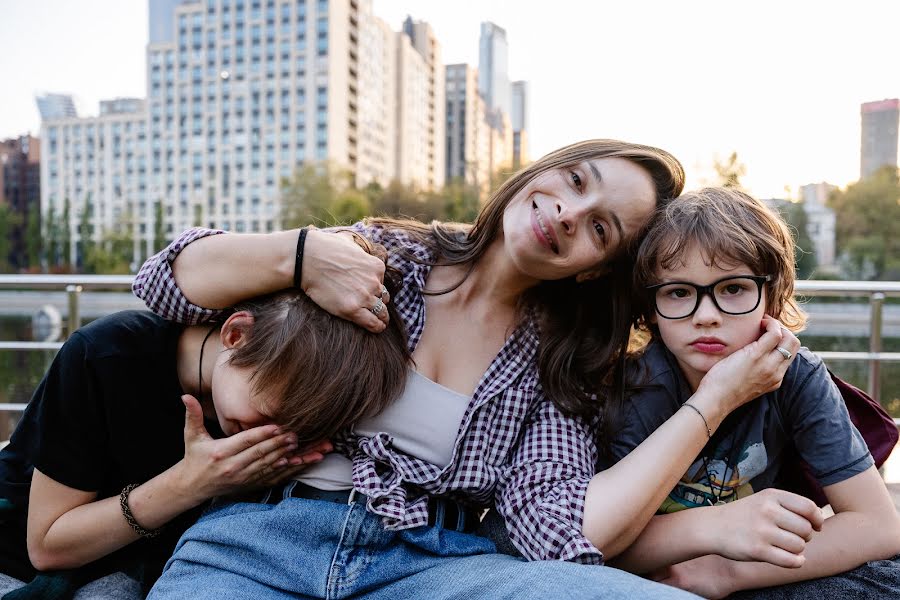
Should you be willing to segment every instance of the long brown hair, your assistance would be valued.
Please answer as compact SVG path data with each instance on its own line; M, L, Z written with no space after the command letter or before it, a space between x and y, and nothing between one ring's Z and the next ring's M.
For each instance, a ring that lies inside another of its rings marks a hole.
M517 325L521 324L531 309L538 316L540 338L539 365L541 383L549 398L566 414L593 419L597 411L595 395L602 392L612 376L616 360L625 351L631 317L629 268L634 238L611 260L611 273L595 280L577 283L574 277L556 281L545 281L522 295ZM646 170L655 185L657 206L677 196L683 188L685 175L682 166L671 154L654 147L606 139L597 139L580 142L554 151L514 174L487 202L471 226L454 223L432 223L428 225L413 220L373 219L369 223L403 230L432 251L440 265L474 265L501 233L503 213L510 201L533 179L550 170L571 166L591 159L615 157L629 160ZM446 293L454 288L430 293Z
M287 430L297 432L300 444L326 439L363 418L374 416L399 396L404 388L411 359L409 355L402 322L389 302L390 319L388 327L381 333L372 333L350 322L329 314L299 290L287 290L245 302L234 308L250 312L255 319L247 343L236 348L230 360L234 366L252 369L251 381L254 392L274 399L268 408L274 421ZM400 281L395 271L388 269L384 282L392 297L397 293ZM374 255L384 254L383 249L369 248Z

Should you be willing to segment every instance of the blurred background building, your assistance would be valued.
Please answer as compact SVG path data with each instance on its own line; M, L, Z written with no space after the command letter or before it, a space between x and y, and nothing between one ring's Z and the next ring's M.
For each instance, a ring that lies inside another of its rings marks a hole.
M281 183L305 163L326 164L347 174L357 188L396 181L421 191L439 191L451 177L476 186L485 198L501 171L508 172L527 161L525 138L527 103L525 82L508 82L506 31L490 22L482 24L479 62L487 76L463 64L444 68L439 41L428 23L407 18L398 32L372 13L371 0L150 0L146 98L119 98L101 102L98 116L79 117L71 96L48 94L38 98L45 149L40 170L42 215L67 232L64 238L74 265L81 264L82 236L97 244L118 236L132 240L135 266L184 229L198 225L242 232L266 232L279 228Z
M861 157L860 172L860 179L864 179L870 176L881 167L888 166L898 167L898 125L900 125L900 99L888 99L879 101L865 103L861 105L861 140L860 153Z

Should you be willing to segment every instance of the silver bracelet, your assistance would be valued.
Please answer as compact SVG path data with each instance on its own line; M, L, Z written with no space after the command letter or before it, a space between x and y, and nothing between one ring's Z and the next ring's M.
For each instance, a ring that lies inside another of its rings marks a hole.
M695 411L701 418L707 431L708 439L711 439L712 435L712 431L708 424L707 420L700 410L696 407L688 402L685 402L682 406L688 407Z

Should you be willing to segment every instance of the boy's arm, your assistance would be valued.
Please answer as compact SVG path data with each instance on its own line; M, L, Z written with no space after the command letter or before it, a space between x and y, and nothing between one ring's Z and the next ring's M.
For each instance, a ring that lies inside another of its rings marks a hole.
M612 566L640 574L709 554L717 554L739 561L763 561L792 570L803 563L801 554L814 529L821 528L823 518L820 510L811 500L783 490L769 489L725 505L686 509L675 513L655 516L631 546L613 561Z
M731 566L733 590L759 588L833 575L853 569L868 561L889 558L900 553L900 517L876 468L872 467L844 481L823 488L834 512L834 516L826 520L821 532L815 533L804 551L805 563L798 569L785 569L762 563L738 563Z

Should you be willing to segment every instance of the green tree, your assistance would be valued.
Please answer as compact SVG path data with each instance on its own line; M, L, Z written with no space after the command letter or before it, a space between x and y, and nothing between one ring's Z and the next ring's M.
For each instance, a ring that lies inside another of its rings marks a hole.
M837 246L841 257L842 266L849 278L884 280L900 279L900 181L897 168L885 167L868 178L849 185L846 189L834 191L829 199L829 205L835 210Z
M392 180L384 190L382 194L372 206L373 213L378 216L410 218L426 221L437 218L434 214L433 206L427 206L423 199L412 186L403 184L398 180Z
M12 249L12 229L16 226L18 221L17 216L7 204L0 204L0 239L0 268L0 272L6 273L11 271L11 264L9 260Z
M49 269L58 265L59 255L58 247L60 238L59 224L56 215L55 207L51 203L48 213L46 223L44 251L46 252L46 261Z
M31 206L28 212L25 235L25 242L26 264L29 269L35 269L40 267L41 254L43 243L41 232L41 219L39 203L35 202Z
M78 235L76 264L83 267L85 263L85 259L88 253L89 248L93 245L93 236L91 230L91 223L93 215L93 206L90 201L90 193L86 197L79 214Z
M88 245L84 260L84 272L95 274L129 274L133 251L133 240L127 227L122 227L115 231L104 231L99 243Z
M164 220L162 202L158 200L155 202L154 211L154 227L153 248L154 252L158 252L166 245Z
M746 173L746 166L739 160L737 152L732 152L728 158L723 161L717 158L714 161L713 167L717 176L717 181L715 185L730 188L743 189L740 180Z
M202 225L203 215L203 208L201 203L195 203L193 209L193 227L199 227Z
M363 193L354 189L347 189L337 195L330 210L334 224L352 224L362 219L370 214L371 208L368 197Z
M444 199L444 209L440 219L450 221L466 223L471 223L477 215L480 208L479 193L478 188L459 179L454 179L445 186L441 193Z
M816 269L817 262L814 250L814 245L808 233L808 221L803 202L789 202L780 210L791 231L795 247L795 265L798 279L808 279Z
M297 170L292 177L282 181L281 200L281 219L283 228L299 227L311 224L318 226L328 226L340 223L342 218L357 212L365 202L365 195L354 196L346 193L353 191L350 173L333 167L330 163L307 163Z
M65 197L64 206L61 221L61 228L60 241L63 265L70 270L72 265L71 234L71 204L69 198Z

